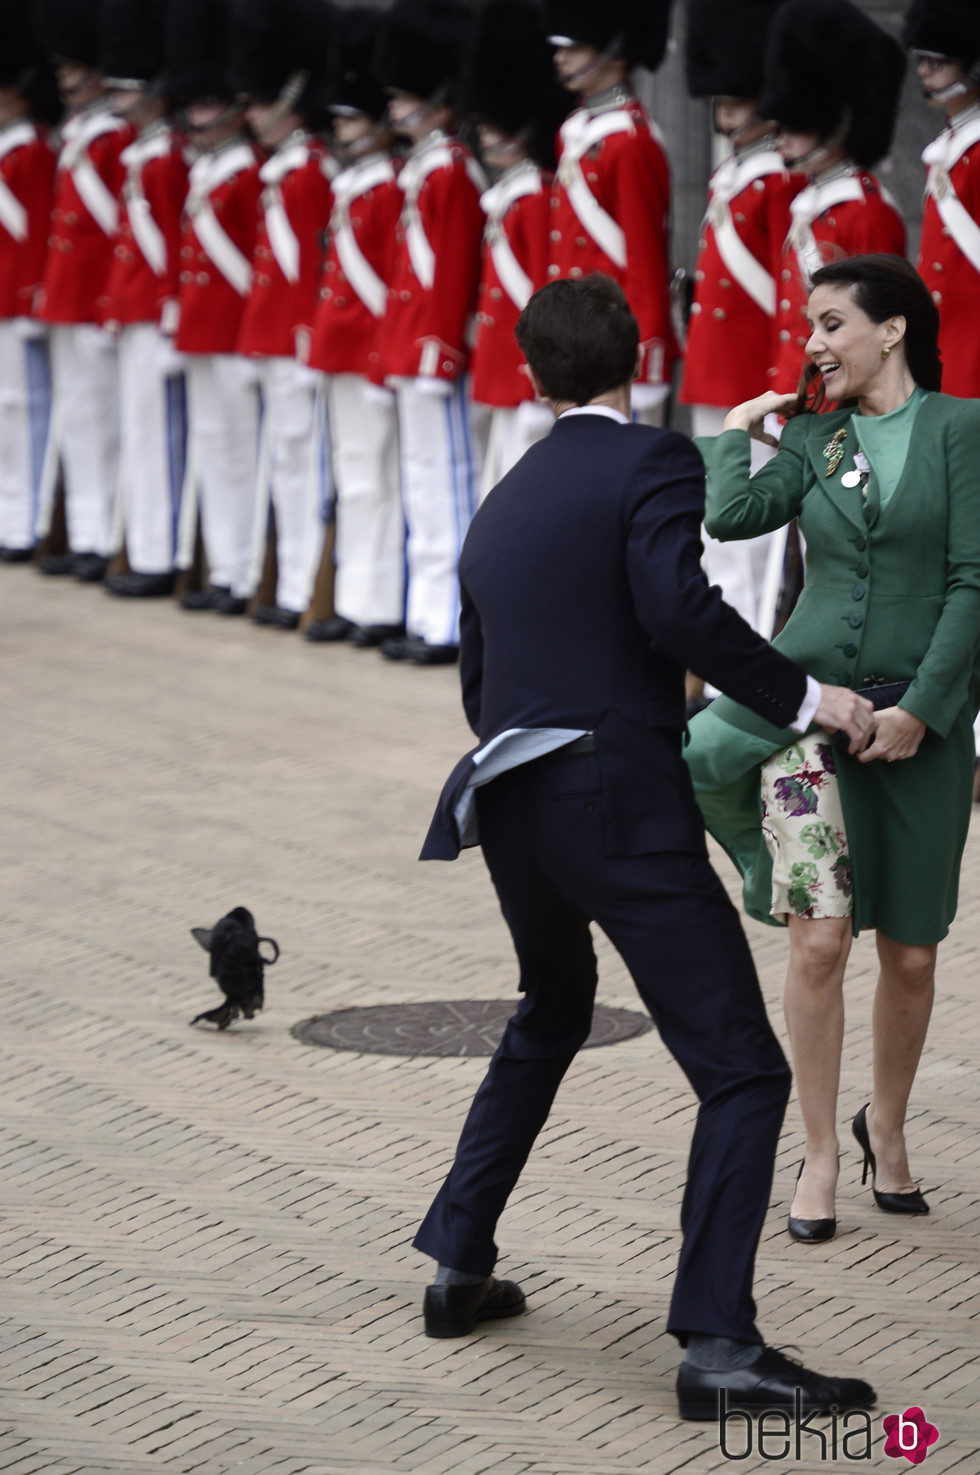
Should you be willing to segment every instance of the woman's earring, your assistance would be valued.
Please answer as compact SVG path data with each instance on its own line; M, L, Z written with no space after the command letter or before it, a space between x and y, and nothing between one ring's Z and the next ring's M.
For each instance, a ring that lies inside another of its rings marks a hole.
M881 358L886 359L890 354L891 350L890 346L887 345L882 348L881 353Z

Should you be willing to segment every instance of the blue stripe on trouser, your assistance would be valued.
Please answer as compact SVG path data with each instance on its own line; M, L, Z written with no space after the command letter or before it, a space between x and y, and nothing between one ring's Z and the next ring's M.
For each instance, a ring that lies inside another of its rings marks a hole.
M449 445L450 472L452 480L453 511L456 530L456 551L455 564L457 568L463 543L473 513L473 481L471 452L467 419L466 382L464 377L454 385L445 407ZM455 575L451 582L450 605L445 643L454 645L458 640L459 600L457 579Z
M182 374L165 378L165 405L168 476L171 510L172 548L177 549L181 501L186 471L187 453L187 407L186 380Z
M32 339L24 342L25 372L28 394L28 422L30 470L31 526L35 527L39 509L40 485L50 424L51 404L51 377L47 343L42 339Z

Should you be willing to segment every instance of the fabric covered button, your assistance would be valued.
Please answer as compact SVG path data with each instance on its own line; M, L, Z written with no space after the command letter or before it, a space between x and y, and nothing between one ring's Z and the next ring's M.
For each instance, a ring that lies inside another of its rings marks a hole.
M843 653L847 658L851 659L857 655L858 651L857 645L852 642L848 642L842 646Z
M860 628L863 623L863 616L855 612L848 616L848 623L851 628L855 629Z
M863 537L859 537L854 540L857 551L864 552L867 547L867 540Z
M866 588L862 585L855 585L852 590L852 599L856 601L860 601L864 599L866 594Z
M867 578L869 571L868 565L863 562L856 566L856 572L859 578Z

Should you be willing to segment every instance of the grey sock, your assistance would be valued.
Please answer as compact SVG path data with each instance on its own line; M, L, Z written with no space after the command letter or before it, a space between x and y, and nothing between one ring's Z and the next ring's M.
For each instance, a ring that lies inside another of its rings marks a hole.
M439 1285L457 1285L462 1286L483 1284L487 1277L472 1274L439 1264L437 1269L434 1284Z
M763 1344L746 1342L719 1336L699 1334L690 1334L688 1341L685 1362L691 1366L708 1371L727 1371L742 1368L756 1361L763 1351Z

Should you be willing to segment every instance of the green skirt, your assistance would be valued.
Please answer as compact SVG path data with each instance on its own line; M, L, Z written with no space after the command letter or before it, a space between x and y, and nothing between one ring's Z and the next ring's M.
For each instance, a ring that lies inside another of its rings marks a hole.
M862 763L847 754L837 754L840 794L853 871L854 894L853 933L872 927L900 944L930 946L944 939L956 912L961 859L969 829L975 756L971 710L964 706L945 741L928 729L916 755L907 761ZM760 772L764 761L799 738L791 729L778 729L728 698L720 697L691 721L685 756L708 832L725 848L742 876L745 909L753 918L773 926L784 925L770 916L772 864L761 830Z

